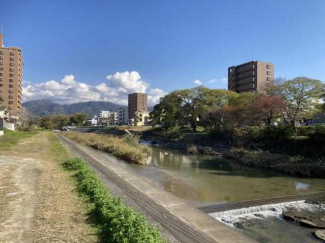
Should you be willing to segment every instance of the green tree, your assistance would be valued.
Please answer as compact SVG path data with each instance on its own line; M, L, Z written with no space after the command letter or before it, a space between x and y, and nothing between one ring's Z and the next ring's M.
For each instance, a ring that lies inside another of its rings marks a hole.
M39 120L39 126L45 129L53 129L53 125L52 122L51 117L47 116L48 117L44 117Z
M182 114L181 101L174 92L171 92L171 93L162 98L161 99L159 104L155 105L153 110L150 114L150 118L152 119L154 125L161 125L166 128L170 128L173 127L178 126L181 124L182 120Z
M54 129L62 129L63 127L68 125L70 121L69 116L65 115L53 115L55 116L51 116L51 122Z
M88 115L84 113L76 113L70 116L70 123L76 125L76 126L80 126L84 125L84 124L87 120Z
M286 104L285 118L289 119L290 123L294 126L296 126L297 121L305 116L309 116L313 113L319 111L319 99L323 90L324 85L321 81L307 78L305 77L299 77L292 80L287 81L277 87L277 94L281 96L285 99L287 106Z

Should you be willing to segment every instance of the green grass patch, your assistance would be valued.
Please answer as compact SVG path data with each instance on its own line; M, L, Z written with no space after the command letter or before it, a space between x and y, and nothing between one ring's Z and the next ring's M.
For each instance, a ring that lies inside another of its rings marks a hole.
M110 153L117 157L125 160L131 162L139 164L146 164L146 159L150 152L151 151L149 147L145 146L139 144L139 139L133 136L127 135L121 138L115 137L115 136L92 134L85 134L70 132L63 132L62 135L72 140L77 142L91 147L100 150Z
M96 174L88 167L86 162L78 158L73 158L66 161L62 164L65 169L75 172L74 176L76 179L78 191L82 195L87 197L94 206L93 213L100 228L101 242L120 243L155 243L166 242L166 240L162 238L159 230L152 227L143 216L133 210L122 203L120 199L112 196Z
M63 163L65 161L69 159L69 155L67 151L53 132L50 131L48 137L48 138L50 142L50 155L53 159L55 161L59 163Z
M8 148L14 146L18 144L20 140L31 137L32 136L38 133L38 131L37 130L31 131L10 131L12 130L5 129L4 131L4 135L0 137L0 149L3 149Z

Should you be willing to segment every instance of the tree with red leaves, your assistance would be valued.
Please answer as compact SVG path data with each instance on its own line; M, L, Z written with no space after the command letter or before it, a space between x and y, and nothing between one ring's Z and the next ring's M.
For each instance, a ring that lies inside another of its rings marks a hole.
M251 121L259 126L262 122L266 125L270 125L273 120L281 116L285 111L286 105L285 101L281 97L277 96L262 95L249 103L246 108L246 119Z

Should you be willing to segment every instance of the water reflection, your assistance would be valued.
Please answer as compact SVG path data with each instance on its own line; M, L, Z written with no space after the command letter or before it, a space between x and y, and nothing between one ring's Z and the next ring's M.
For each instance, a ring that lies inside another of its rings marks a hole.
M149 178L158 186L180 197L194 202L209 203L213 203L229 201L240 201L306 193L325 190L325 180L292 177L284 174L257 169L250 168L227 160L210 156L196 155L188 155L177 150L169 149L153 146L152 155L149 159L152 166L143 167L134 165L132 169L141 176Z

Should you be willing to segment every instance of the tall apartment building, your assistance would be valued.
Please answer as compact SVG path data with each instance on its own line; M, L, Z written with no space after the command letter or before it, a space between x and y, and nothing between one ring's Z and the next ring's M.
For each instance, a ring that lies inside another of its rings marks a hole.
M20 48L14 47L4 47L3 42L3 36L0 32L0 105L6 106L9 113L10 117L18 119L22 108L22 85L23 65L23 61L22 52Z
M129 120L132 119L134 119L135 115L136 112L140 110L145 111L147 111L147 101L148 97L147 94L143 93L132 93L134 94L129 94L128 99L128 110Z
M239 93L244 92L260 92L265 91L265 88L269 85L274 85L274 66L272 63L257 61L250 61L252 62L245 63L237 66L233 66L228 68L228 89Z

